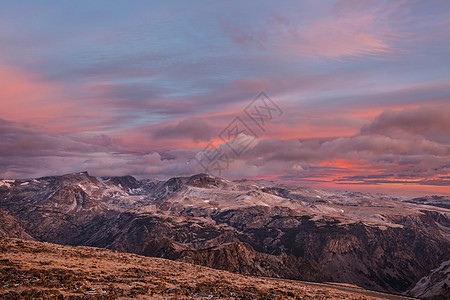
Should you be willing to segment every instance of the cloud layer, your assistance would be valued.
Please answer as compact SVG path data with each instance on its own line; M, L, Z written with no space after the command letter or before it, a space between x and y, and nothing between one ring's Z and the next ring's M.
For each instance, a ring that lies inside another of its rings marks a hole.
M309 184L325 187L408 193L448 193L449 167L450 117L450 4L445 1L331 0L327 1L286 1L274 7L271 2L255 1L205 3L197 1L171 3L138 1L131 5L125 2L99 2L84 4L7 3L0 12L0 100L0 178L17 178L50 175L87 170L95 175L132 175L163 178L204 171L193 158L210 144L224 151L231 146L218 136L236 117L240 117L258 137L245 152L230 161L222 175L231 178L250 177ZM282 116L267 123L263 130L247 118L243 110L260 91L265 91L283 111Z
M241 139L250 139L249 148L238 155L230 150L227 145L235 146L232 141L224 143L219 140L212 140L218 148L228 155L229 161L219 175L232 178L246 177L267 178L289 182L308 184L355 185L370 185L375 186L387 184L422 186L435 186L437 190L444 191L450 184L450 129L447 118L438 118L448 113L448 107L437 106L433 107L426 106L418 108L395 111L389 110L382 113L370 123L364 126L358 134L349 137L298 139L284 139L272 137L262 137L257 139L243 135ZM156 152L142 153L126 153L127 147L108 136L97 136L91 139L85 139L71 135L63 134L56 135L9 121L0 120L0 164L4 170L0 175L5 178L47 175L86 170L97 176L107 175L112 176L131 174L143 177L155 177L164 178L206 171L195 159L202 152L201 148L172 150L160 153ZM199 119L188 119L177 124L155 130L155 134L162 134L166 138L183 139L188 138L210 140L211 133L207 123ZM442 133L438 140L434 139L436 133ZM436 120L431 126L430 118Z

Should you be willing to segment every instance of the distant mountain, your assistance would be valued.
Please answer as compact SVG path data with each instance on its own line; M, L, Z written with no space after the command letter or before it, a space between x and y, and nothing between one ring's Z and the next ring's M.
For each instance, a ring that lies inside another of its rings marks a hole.
M147 180L139 181L130 176L120 177L96 178L85 172L25 180L0 180L0 207L20 222L27 233L37 240L72 245L86 245L178 260L245 274L317 281L331 281L355 284L365 288L400 293L412 288L416 282L442 263L450 247L450 210L442 205L429 205L415 199L401 199L387 195L347 192L333 192L301 186L280 185L272 182L247 180L231 181L205 174L172 178L166 181Z
M421 197L410 199L412 200L408 200L405 202L415 203L413 204L427 205L445 208L450 209L450 197L448 196L442 196L435 195L431 196Z

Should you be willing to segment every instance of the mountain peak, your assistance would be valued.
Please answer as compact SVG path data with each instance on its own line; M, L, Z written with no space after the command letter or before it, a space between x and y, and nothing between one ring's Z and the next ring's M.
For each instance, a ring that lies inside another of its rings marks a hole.
M141 187L141 184L137 179L130 175L125 175L127 176L111 177L101 177L102 180L106 183L113 184L113 185L125 187L131 189L135 189Z
M89 173L87 172L89 171L81 171L83 172L70 173L62 175L64 177L90 177Z
M210 187L220 187L218 186L224 185L223 184L225 180L219 177L215 177L215 176L204 173L198 173L200 174L193 175L189 178L186 184L197 187L207 188Z

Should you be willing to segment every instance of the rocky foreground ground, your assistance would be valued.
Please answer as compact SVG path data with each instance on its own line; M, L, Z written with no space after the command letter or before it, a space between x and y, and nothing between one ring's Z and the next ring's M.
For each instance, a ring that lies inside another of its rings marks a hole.
M282 280L240 275L190 264L96 248L66 246L48 243L8 238L1 238L0 243L0 299L34 299L38 298L57 299L124 299L128 298L149 299L374 299L378 298L365 295L368 291L359 288L356 292L348 292L328 287L312 286L291 280ZM399 299L393 296L386 295L386 299Z

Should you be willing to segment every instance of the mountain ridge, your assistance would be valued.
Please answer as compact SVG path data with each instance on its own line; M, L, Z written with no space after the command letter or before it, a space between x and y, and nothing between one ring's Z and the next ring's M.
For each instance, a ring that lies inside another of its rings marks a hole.
M446 251L450 245L450 210L440 205L423 205L423 201L363 193L333 192L306 187L281 185L265 181L259 182L249 180L231 181L205 174L172 178L166 181L138 180L131 176L100 178L92 177L86 172L24 180L0 180L0 208L24 224L24 229L34 239L62 244L94 246L150 256L163 257L251 275L279 277L306 280L343 282L381 291L404 292L441 263ZM439 204L446 198L439 198Z

